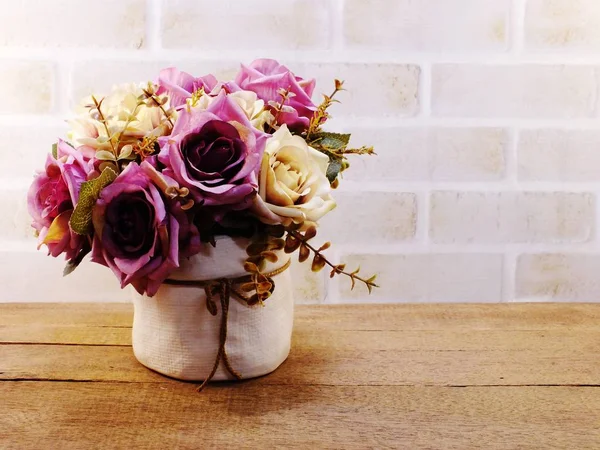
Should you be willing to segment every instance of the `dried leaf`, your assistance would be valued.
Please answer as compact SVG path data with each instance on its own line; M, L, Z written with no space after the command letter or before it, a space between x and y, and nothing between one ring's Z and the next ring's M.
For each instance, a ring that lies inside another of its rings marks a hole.
M243 291L244 292L251 292L255 290L255 284L252 282L248 282L240 285L239 284L239 289Z
M323 269L326 263L325 259L318 255L315 255L315 256L312 263L311 270L314 272L318 272Z
M310 255L310 251L308 247L305 245L301 245L299 249L299 257L298 259L300 263L302 263L308 259Z
M79 200L72 215L69 222L72 230L77 234L86 235L92 233L93 229L92 218L92 210L103 188L107 186L117 178L117 172L107 167L98 178L82 183L79 196Z
M271 226L267 228L267 233L271 236L278 238L282 238L283 237L285 233L285 229L283 226L279 225L274 225L276 226Z
M331 244L330 242L326 242L319 248L319 252L326 250L329 248L330 248Z
M317 230L315 226L313 225L312 225L308 227L304 234L304 239L308 241L309 240L315 237L317 233Z
M272 286L270 282L266 281L264 282L258 283L256 286L256 292L259 294L263 294L269 292L270 292Z
M258 272L258 268L256 264L250 261L246 261L244 264L244 270L247 272L253 273Z
M282 239L277 238L279 239L274 239L269 242L268 247L269 250L282 250L285 246L285 241Z
M261 301L259 296L258 294L254 294L248 299L247 303L249 306L253 306L257 304Z
M278 257L276 253L271 251L264 251L266 252L262 252L261 255L264 259L270 262L274 263L278 261Z
M268 249L268 243L264 242L252 242L246 249L246 253L250 256L254 256L259 255L264 251Z
M330 278L332 278L337 274L339 274L343 272L345 268L346 265L344 264L338 264L331 270L330 274Z
M284 249L285 253L292 253L298 249L301 244L301 241L297 238L292 235L288 235L285 241L285 245Z

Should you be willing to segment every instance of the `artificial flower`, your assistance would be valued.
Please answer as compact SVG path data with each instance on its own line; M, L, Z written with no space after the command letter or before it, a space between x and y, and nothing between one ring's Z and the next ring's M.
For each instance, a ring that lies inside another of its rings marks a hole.
M28 192L28 211L33 219L32 226L38 232L38 248L45 244L48 248L51 256L56 257L64 252L68 260L74 259L82 248L84 242L82 237L73 232L69 225L71 215L78 200L80 186L86 180L88 167L83 155L60 139L56 149L56 158L51 154L47 155L45 170L37 174Z
M286 125L282 125L266 143L260 171L259 195L255 200L253 210L264 223L289 225L293 222L317 222L323 215L335 208L336 204L330 194L331 190L330 183L326 176L329 159L326 155L312 148L299 136L292 135Z
M171 136L159 139L161 150L157 159L167 167L162 172L190 190L190 194L198 204L207 206L230 205L232 209L242 209L248 206L257 189L256 171L260 162L267 135L252 126L245 111L232 98L223 91L204 109L183 110L176 123Z
M272 59L257 59L248 66L242 65L241 71L236 75L235 82L242 90L254 91L259 98L263 100L273 109L273 104L278 104L282 101L281 92L286 90L291 94L286 101L283 108L277 115L277 124L287 124L289 129L295 131L303 131L308 128L310 121L318 107L310 100L316 83L314 79L306 80L296 76L285 66Z
M162 192L152 180L158 174L147 161L140 164L130 163L114 182L103 189L93 209L94 237L92 249L92 260L109 267L119 279L122 287L131 283L140 294L145 293L150 296L156 293L160 285L179 265L180 258L190 256L199 250L199 236L197 230L179 203L171 199ZM162 184L177 187L177 183L163 175L159 175L162 179Z

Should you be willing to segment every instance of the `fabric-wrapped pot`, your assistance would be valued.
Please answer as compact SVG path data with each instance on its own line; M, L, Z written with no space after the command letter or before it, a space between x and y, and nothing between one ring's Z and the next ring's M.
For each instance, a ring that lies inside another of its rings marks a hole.
M134 354L140 363L157 372L177 379L193 381L205 380L211 373L218 354L222 337L222 304L218 301L220 296L216 294L216 317L209 312L205 290L201 287L163 284L155 296L149 297L133 293L134 315L132 341ZM221 359L212 380L229 380L235 378L225 366L225 360L244 379L268 374L277 368L289 355L293 322L293 299L289 269L272 276L275 287L274 292L262 305L249 306L231 296L227 315L227 334L224 348L227 356ZM248 239L224 237L217 240L215 248L207 244L199 254L181 262L181 267L169 278L173 280L201 281L227 279L248 275L243 269ZM278 251L279 260L275 263L268 263L265 272L273 272L285 266L290 256Z

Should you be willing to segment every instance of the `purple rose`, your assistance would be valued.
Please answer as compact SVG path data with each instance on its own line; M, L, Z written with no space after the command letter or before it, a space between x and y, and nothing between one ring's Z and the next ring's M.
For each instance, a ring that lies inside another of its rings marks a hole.
M257 190L257 171L268 135L252 126L245 113L238 104L222 91L205 110L182 111L176 123L171 136L160 138L161 150L158 157L159 161L167 167L162 172L189 189L191 195L197 203L207 206L230 205L232 209L242 209L249 206Z
M266 104L273 102L277 103L281 102L280 90L289 90L294 95L286 101L284 110L278 115L278 125L287 124L290 130L305 130L309 125L310 120L317 109L311 98L315 85L315 79L305 80L296 76L285 66L272 59L257 59L248 66L242 65L242 69L235 78L235 82L241 89L255 92L260 99L264 100Z
M157 95L167 94L170 101L170 106L178 109L185 105L188 98L196 91L202 87L207 94L214 89L217 84L217 80L214 76L210 74L200 78L196 78L189 74L172 67L162 70L159 75L158 82L158 86Z
M200 243L198 231L178 202L170 199L160 192L153 179L160 176L163 185L178 186L174 181L160 174L145 161L140 165L131 162L112 184L103 189L93 211L93 220L95 233L92 251L92 261L108 266L120 280L122 288L131 283L140 294L154 295L163 281L178 267L180 258L190 256L198 251Z
M49 254L55 257L64 252L68 260L75 258L81 249L85 239L71 230L69 223L71 215L78 200L80 187L87 177L88 164L84 161L83 156L62 140L57 143L57 159L50 154L47 157L45 170L37 174L28 192L28 210L33 219L32 226L39 234L39 246L46 244L49 250Z

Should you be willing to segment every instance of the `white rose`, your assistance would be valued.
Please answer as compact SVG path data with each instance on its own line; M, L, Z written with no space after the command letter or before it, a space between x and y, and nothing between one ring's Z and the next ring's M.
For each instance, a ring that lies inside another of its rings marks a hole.
M98 102L102 101L100 109L103 116L106 121L106 125L98 120L98 114L93 107L94 103L91 96L85 99L78 108L78 116L69 122L72 128L69 133L69 137L75 145L86 145L99 150L108 150L112 148L108 140L107 128L111 136L119 135L121 146L142 139L146 136L160 136L168 134L171 128L167 118L160 108L154 106L138 105L138 98L144 93L143 89L147 87L147 83L127 84L115 86L107 96L98 95L94 96ZM163 106L165 110L169 109L168 103Z
M259 195L255 203L255 213L264 221L271 224L282 223L287 226L293 221L298 223L306 221L315 222L328 212L335 208L336 204L330 194L331 187L326 175L329 158L322 153L308 146L305 140L299 136L293 136L285 124L267 141L260 170Z
M258 99L257 94L254 92L241 90L239 91L227 94L229 98L233 100L244 112L246 116L253 126L260 130L264 130L265 124L271 124L274 118L270 111L266 110L264 107L265 105L263 100ZM203 94L196 102L193 107L196 109L206 109L215 101L217 97L213 95Z

